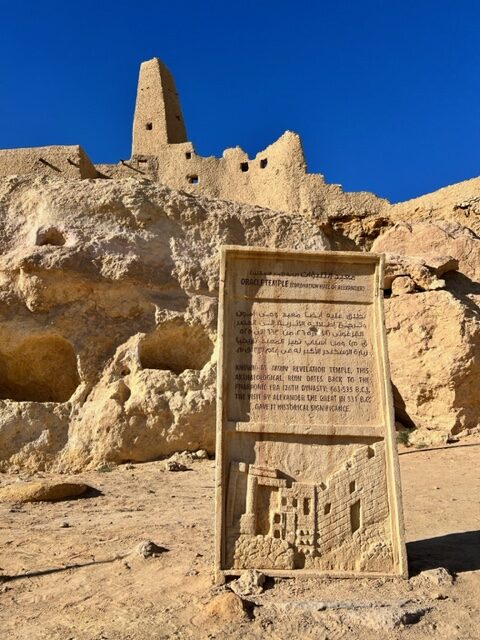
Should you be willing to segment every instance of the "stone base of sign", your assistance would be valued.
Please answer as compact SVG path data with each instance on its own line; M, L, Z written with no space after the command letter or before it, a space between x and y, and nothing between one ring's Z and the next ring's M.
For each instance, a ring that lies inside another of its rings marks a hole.
M314 575L345 576L405 576L407 571L401 509L398 464L394 439L394 423L382 307L383 264L381 258L372 254L280 251L228 246L223 249L219 323L220 349L218 386L216 580L254 568L272 576Z

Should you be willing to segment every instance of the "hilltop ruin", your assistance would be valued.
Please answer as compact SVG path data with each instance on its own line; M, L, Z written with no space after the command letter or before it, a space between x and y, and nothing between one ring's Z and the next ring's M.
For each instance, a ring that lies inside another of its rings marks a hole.
M58 146L0 151L0 470L14 468L77 470L101 464L151 460L183 449L214 449L218 273L218 249L225 244L312 250L373 250L387 254L385 306L396 414L411 443L437 443L479 431L480 272L480 179L474 179L395 206L369 193L344 193L338 185L328 185L320 175L308 174L299 136L289 132L251 161L240 148L226 150L222 159L198 157L188 137L173 79L163 63L154 58L141 66L131 159L114 165L94 165L80 146Z
M340 185L326 183L322 174L309 174L300 136L288 130L276 141L251 159L245 151L239 147L225 149L221 158L197 155L193 142L188 140L187 131L173 75L161 60L154 58L141 64L133 126L132 157L114 164L93 164L82 147L58 146L0 151L0 177L12 174L54 175L80 179L91 178L103 179L129 177L152 180L178 190L197 195L259 206L282 212L298 213L322 220L341 223L345 218L361 218L377 217L376 227L380 225L381 212L390 205L387 201L368 192L348 193L343 191Z

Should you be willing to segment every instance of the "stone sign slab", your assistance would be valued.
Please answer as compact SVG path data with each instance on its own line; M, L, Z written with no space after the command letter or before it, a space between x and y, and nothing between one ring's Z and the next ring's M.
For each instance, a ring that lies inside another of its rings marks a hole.
M383 315L383 259L377 255L360 253L284 251L230 246L222 248L219 324L220 347L218 377L216 505L216 580L253 568L273 576L316 575L347 576L407 575L392 399Z

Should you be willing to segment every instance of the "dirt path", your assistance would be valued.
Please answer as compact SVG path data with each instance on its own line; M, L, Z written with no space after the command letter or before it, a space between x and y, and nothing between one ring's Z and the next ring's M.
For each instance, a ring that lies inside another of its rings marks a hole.
M227 638L247 640L260 638L377 639L382 638L479 640L480 634L480 445L401 455L401 463L409 557L412 573L444 566L457 575L453 586L435 574L431 580L419 575L408 580L284 580L270 583L262 594L251 598L251 619L229 610L206 614L205 606L217 593L210 582L213 553L213 461L193 462L190 472L162 472L162 462L121 466L109 472L91 472L75 477L97 488L103 495L53 504L43 503L16 505L0 504L0 575L11 577L0 584L0 638L7 640L33 639L64 640L146 640L169 638ZM142 540L151 540L169 549L158 557L145 559L134 550ZM12 482L12 476L0 476L0 486ZM399 617L403 611L411 612L411 619Z

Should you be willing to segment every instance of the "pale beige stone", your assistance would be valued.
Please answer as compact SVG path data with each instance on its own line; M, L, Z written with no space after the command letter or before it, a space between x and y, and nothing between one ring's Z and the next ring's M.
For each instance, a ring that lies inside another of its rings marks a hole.
M480 279L480 239L471 229L456 222L447 220L437 219L435 220L412 223L408 222L400 222L396 224L377 239L372 246L372 251L398 255L402 256L405 261L412 260L419 261L434 270L437 277L441 277L448 272L457 270L473 282L479 283ZM455 283L460 279L455 278Z
M322 249L369 249L388 254L385 285L396 297L444 288L455 296L465 316L470 312L479 318L480 280L479 216L480 182L477 178L395 206L369 193L344 193L338 185L328 185L321 175L308 173L299 135L288 132L252 160L239 148L226 150L222 158L201 158L188 140L173 77L160 60L155 59L142 64L134 123L133 158L115 165L101 165L101 177L80 146L64 146L0 151L0 189L0 465L40 469L57 465L68 469L169 455L179 449L206 448L213 453L217 252L222 243ZM476 428L469 414L480 404L478 389L470 382L471 397L459 392L469 408L464 419L454 421L459 434ZM463 344L452 341L443 346L450 363L463 362ZM446 393L435 383L435 392L445 399L444 411L455 414L449 379L445 377ZM182 195L156 184L158 180L191 193ZM474 352L479 336L469 330L465 336ZM414 351L403 354L407 369L416 358ZM419 438L428 425L428 419L418 420ZM288 213L274 213L257 205L265 205ZM233 199L238 204L222 202L217 197ZM254 207L244 207L237 202L250 202ZM440 434L436 418L432 428ZM106 180L107 176L131 178Z
M391 293L392 297L406 294L415 292L415 281L409 276L399 276L393 280L391 287Z
M0 150L0 177L17 174L28 174L60 176L71 178L97 178L98 172L82 147L78 146L49 146L41 147L23 148Z
M436 191L392 206L389 215L392 221L409 223L430 222L444 221L444 223L452 222L473 230L476 234L480 234L480 178L475 178L444 187Z
M402 275L407 274L415 283L415 294L387 301L386 308L389 347L395 396L397 417L406 425L417 429L409 435L409 443L443 443L459 433L467 434L475 432L479 429L480 378L477 364L480 346L479 318L480 314L480 239L469 229L449 220L433 220L413 223L398 223L373 243L372 250L387 252L387 261L385 287L392 289L392 297L402 292ZM447 290L435 292L439 287Z
M113 165L102 164L96 165L100 175L107 177L148 177L171 187L197 195L236 201L282 211L312 216L321 224L327 223L333 240L341 244L368 239L376 236L383 225L388 224L381 213L389 206L387 201L367 192L345 193L339 185L327 184L321 174L308 173L300 135L288 130L277 140L252 158L240 147L225 149L221 158L200 156L187 136L179 98L172 74L158 57L142 63L140 70L133 128L132 159Z
M227 591L216 596L205 605L203 615L206 620L210 618L215 622L225 623L225 624L245 621L249 619L242 600L239 596L230 591Z
M479 430L480 364L480 323L468 304L446 291L429 291L385 300L387 333L396 413L399 420L407 427L417 427L409 436L409 443L443 443L452 435L460 433L471 433Z
M40 481L38 482L24 483L18 482L0 488L0 501L11 502L27 502L58 501L77 497L85 493L90 488L86 485L81 483L64 482Z
M237 204L197 198L171 190L151 182L131 179L82 181L45 176L16 176L0 179L0 458L3 468L77 470L109 463L149 460L184 450L214 452L216 356L215 352L219 247L226 242L264 246L301 247L320 250L330 247L327 239L314 223L303 218Z
M370 254L330 252L316 253L225 247L223 252L220 299L219 336L220 344L217 419L217 442L216 559L217 579L255 569L267 575L406 575L406 562L399 492L398 464L394 442L394 421L379 284L384 281L380 258Z
M439 277L448 272L457 270L459 265L457 260L450 256L429 256L428 260L417 256L409 256L385 253L386 261L384 280L384 289L391 289L394 296L415 291L435 290L445 288L446 282ZM374 247L379 243L375 240ZM372 252L377 250L373 247Z

